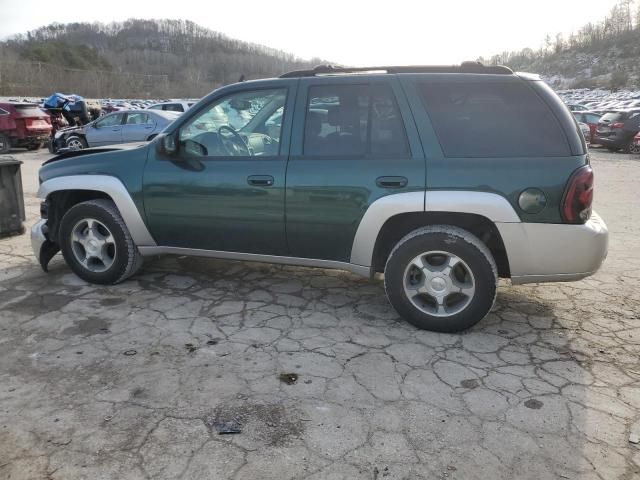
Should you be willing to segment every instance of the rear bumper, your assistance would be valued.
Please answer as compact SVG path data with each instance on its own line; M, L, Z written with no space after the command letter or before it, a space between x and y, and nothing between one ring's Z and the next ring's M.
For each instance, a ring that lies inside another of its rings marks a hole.
M50 133L42 133L44 134L30 135L22 137L13 137L12 142L13 146L19 147L32 145L47 142L50 138Z
M595 136L596 143L606 147L617 148L622 149L628 144L630 139L626 137L614 136L607 137Z
M521 223L501 223L497 224L507 251L512 283L517 284L544 282L565 282L579 280L595 273L600 267L606 257L608 250L608 230L603 220L594 212L588 222L583 225Z

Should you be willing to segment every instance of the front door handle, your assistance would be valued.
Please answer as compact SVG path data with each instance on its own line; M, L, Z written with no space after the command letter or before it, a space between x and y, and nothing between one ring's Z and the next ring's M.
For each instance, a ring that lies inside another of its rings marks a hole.
M376 185L381 188L402 188L406 186L408 182L407 177L397 176L381 176L376 179Z
M258 186L269 187L274 184L274 178L269 175L252 175L247 178L248 185Z

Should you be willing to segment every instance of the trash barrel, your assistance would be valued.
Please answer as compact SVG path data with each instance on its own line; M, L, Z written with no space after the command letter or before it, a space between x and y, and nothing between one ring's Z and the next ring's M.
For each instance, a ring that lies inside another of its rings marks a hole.
M21 166L22 162L10 156L0 156L0 237L24 233L25 210L21 174Z

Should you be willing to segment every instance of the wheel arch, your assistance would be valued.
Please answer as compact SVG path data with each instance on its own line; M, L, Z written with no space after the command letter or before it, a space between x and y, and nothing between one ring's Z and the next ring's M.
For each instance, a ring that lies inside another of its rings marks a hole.
M64 137L65 144L69 138L76 136L75 137L81 138L88 146L88 140L87 142L86 134L83 132L68 132Z
M406 234L420 227L436 224L453 225L464 229L477 236L488 246L498 265L500 276L506 277L510 275L509 261L504 242L497 227L501 223L521 223L520 218L506 198L495 193L457 190L443 190L439 191L415 192L390 195L382 198L370 205L362 219L355 235L351 255L351 263L371 267L372 273L381 272L393 245Z
M104 175L72 175L53 178L43 182L38 191L38 197L45 201L48 209L47 216L47 222L52 238L56 238L59 221L68 209L80 202L100 198L110 199L115 204L137 246L156 246L156 242L149 232L133 200L123 183L115 177Z
M382 273L389 255L397 243L406 235L422 227L433 225L446 225L458 227L474 235L487 246L495 260L498 270L498 276L505 278L510 277L510 268L505 245L498 229L494 223L486 217L478 214L460 212L427 211L423 212L414 212L399 214L388 219L381 229L376 239L372 261L372 271Z

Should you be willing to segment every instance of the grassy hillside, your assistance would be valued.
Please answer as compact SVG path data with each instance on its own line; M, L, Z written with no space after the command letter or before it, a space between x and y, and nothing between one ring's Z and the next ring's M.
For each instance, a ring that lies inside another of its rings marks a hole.
M541 58L530 58L522 57L509 59L506 63L515 70L524 71L531 71L542 74L553 84L567 88L600 87L610 88L635 87L640 87L640 29L636 29L618 37L599 44L587 47L575 47L552 53Z
M505 64L518 71L526 71L541 74L555 86L565 88L601 87L614 89L640 87L640 0L621 0L601 22L586 24L578 31L566 36L559 34L547 37L543 45L537 51L529 48L514 52L505 52L483 61L495 64Z
M321 60L304 61L290 54L266 47L232 39L188 21L172 20L134 20L110 24L92 23L53 24L0 43L0 95L20 94L43 95L55 90L73 91L90 96L200 96L218 86L237 81L243 74L247 79L275 76L292 69L305 68ZM74 69L88 71L84 75Z

